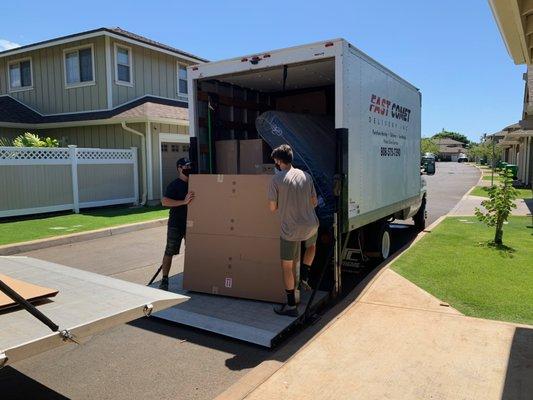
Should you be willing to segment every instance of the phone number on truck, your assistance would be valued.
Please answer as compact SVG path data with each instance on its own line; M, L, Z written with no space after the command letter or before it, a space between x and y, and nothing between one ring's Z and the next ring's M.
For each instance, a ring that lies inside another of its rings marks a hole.
M381 147L381 156L390 156L399 157L401 154L401 150L400 148L386 147Z

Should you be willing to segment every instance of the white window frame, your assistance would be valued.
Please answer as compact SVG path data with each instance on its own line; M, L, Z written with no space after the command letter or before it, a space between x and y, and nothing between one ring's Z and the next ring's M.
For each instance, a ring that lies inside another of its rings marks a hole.
M7 82L8 88L10 93L17 92L32 90L34 89L33 65L32 57L24 57L7 62ZM10 67L11 65L30 60L30 72L31 86L11 87Z
M184 68L187 69L188 65L178 60L176 64L177 66L176 76L177 92L178 99L181 101L188 102L188 93L186 93L180 92L179 81L180 81L179 72L180 66L186 67Z
M63 50L63 61L64 79L65 89L77 88L82 87L96 85L95 66L95 58L94 45L92 43L69 48ZM87 48L91 48L91 53L92 81L79 82L75 83L67 83L67 74L66 59L67 53L69 53L77 50L78 51Z
M133 82L133 52L131 47L118 43L114 43L114 55L115 77L115 83L118 85L133 87L134 83ZM118 51L119 47L128 51L129 64L130 70L130 81L125 81L119 80L118 71Z

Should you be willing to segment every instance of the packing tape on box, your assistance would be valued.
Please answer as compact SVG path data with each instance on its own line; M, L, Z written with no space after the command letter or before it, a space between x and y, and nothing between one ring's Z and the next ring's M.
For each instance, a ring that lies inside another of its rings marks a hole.
M218 174L217 177L217 181L218 183L222 183L224 179L224 175L222 174Z
M191 220L187 220L186 223L186 227L188 228L192 228L194 226L194 222Z

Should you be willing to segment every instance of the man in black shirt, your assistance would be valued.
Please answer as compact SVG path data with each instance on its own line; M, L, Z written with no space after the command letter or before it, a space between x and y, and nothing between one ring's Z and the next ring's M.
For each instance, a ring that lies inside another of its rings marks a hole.
M188 181L191 168L191 162L186 158L181 158L176 162L178 177L167 186L164 197L161 202L163 206L170 207L167 234L167 241L162 264L162 272L163 276L159 288L164 290L168 290L168 277L171 266L173 256L179 253L182 240L185 236L186 230L187 206L194 198L194 193L188 191Z

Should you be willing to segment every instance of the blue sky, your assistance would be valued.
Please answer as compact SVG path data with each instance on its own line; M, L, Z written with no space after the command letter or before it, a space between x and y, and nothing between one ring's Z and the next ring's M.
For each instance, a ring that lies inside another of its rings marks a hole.
M482 133L491 133L519 120L521 116L524 83L521 76L526 67L514 65L506 50L486 0L437 0L327 1L272 0L268 1L143 1L93 0L89 2L63 1L26 1L23 6L17 2L0 2L0 47L13 43L22 45L98 27L120 27L212 60L222 59L245 54L338 37L344 38L421 89L423 97L422 134L428 136L444 128L466 134L471 140L478 140Z

